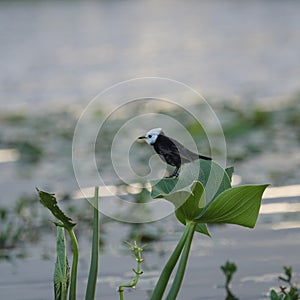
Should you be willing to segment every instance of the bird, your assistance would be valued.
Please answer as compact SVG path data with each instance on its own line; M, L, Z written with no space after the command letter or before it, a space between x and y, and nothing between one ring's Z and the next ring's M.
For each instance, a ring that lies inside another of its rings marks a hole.
M174 171L171 175L165 178L178 178L180 170L182 164L188 163L197 160L197 159L212 160L212 158L207 156L192 152L179 142L171 137L166 136L162 129L163 128L155 128L148 131L145 135L138 137L138 139L144 139L148 144L152 146L161 159L168 164L175 167Z

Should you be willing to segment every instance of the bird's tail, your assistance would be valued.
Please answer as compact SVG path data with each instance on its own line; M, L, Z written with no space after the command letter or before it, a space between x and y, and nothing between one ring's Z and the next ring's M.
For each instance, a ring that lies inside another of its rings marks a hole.
M201 155L199 155L199 159L209 160L213 160L211 159L213 158L205 156Z

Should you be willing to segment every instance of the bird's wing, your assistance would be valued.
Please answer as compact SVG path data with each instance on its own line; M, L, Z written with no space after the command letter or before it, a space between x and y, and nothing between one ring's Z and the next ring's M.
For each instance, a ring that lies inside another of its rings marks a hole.
M179 150L175 142L169 138L163 135L161 135L157 141L159 145L158 145L157 149L158 154L179 155Z
M176 148L177 149L177 153L179 152L181 159L182 163L190 162L195 160L198 159L199 159L199 154L193 152L188 149L175 139L169 138Z

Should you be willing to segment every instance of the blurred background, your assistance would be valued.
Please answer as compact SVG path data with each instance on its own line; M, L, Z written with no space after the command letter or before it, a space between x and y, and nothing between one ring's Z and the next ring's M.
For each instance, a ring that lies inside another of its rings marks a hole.
M89 259L90 220L92 211L87 201L74 200L78 187L73 171L71 156L73 135L77 120L85 107L99 92L121 81L141 77L166 77L185 83L202 94L216 113L222 125L227 144L228 165L235 165L235 184L256 183L271 183L272 187L267 190L256 229L250 230L233 226L211 226L213 239L197 236L193 245L189 267L180 299L225 299L225 290L218 288L225 281L218 267L228 259L237 262L238 272L233 283L234 291L242 299L266 299L270 287L278 286L277 278L284 265L291 265L299 274L300 220L300 151L300 1L137 1L122 1L0 1L0 129L0 186L1 190L0 211L0 294L7 299L50 299L52 295L52 275L54 263L55 231L50 221L51 217L37 201L35 187L56 193L66 210L78 223L79 240L82 253L78 296L83 296ZM147 243L145 274L136 292L128 295L129 299L147 299L162 266L173 248L182 229L171 216L159 222L136 226L116 222L102 216L102 252L98 295L99 299L117 299L116 286L131 276L130 271L135 263L122 241L132 239ZM204 153L209 153L209 146L201 144L204 136L198 125L175 108L157 107L157 112L176 118L187 128ZM124 102L123 94L118 96L113 104L108 98L89 117L87 124L91 127L115 106ZM123 115L114 117L105 132L108 138L127 117ZM137 164L150 154L144 145L135 145ZM132 201L147 201L149 195L129 193L126 197ZM194 110L200 107L195 100L182 96L182 103ZM137 114L143 113L144 106L135 108ZM92 178L87 169L87 183ZM109 140L103 139L104 149ZM111 171L108 167L105 171L109 175ZM147 124L142 124L143 131Z

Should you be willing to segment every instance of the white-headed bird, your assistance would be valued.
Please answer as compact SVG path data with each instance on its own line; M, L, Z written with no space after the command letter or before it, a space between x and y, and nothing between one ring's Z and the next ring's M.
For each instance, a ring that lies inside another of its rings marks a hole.
M210 160L212 158L198 154L191 151L185 147L179 142L172 138L166 136L162 130L162 128L154 128L147 132L144 136L141 136L137 139L144 139L150 145L154 147L154 149L163 161L170 165L175 167L174 172L168 177L170 178L174 177L178 177L181 165L190 162L194 161L198 159Z

